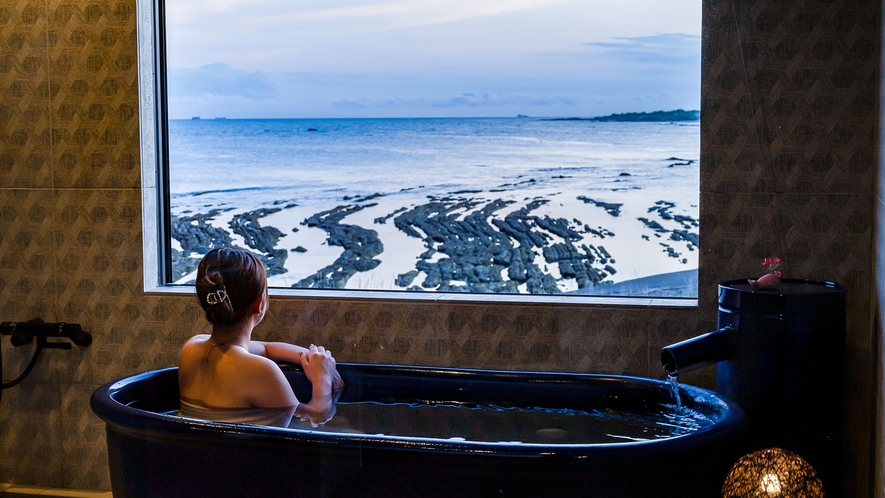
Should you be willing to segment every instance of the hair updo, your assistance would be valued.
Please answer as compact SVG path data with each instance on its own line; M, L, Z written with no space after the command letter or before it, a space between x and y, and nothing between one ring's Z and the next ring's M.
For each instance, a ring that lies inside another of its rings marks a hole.
M249 251L231 248L216 248L209 251L201 260L198 267L195 285L198 300L205 313L206 319L212 324L228 326L237 324L246 316L252 306L266 290L267 280L265 267L257 257ZM216 299L226 293L226 297ZM206 298L212 293L211 299Z

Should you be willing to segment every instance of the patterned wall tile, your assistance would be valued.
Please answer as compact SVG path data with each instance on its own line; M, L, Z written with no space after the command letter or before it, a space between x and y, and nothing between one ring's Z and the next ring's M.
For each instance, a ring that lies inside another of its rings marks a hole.
M206 332L202 319L197 319L192 306L182 299L171 297L147 297L135 305L128 304L121 310L114 310L120 315L115 319L106 323L98 322L89 327L95 338L93 345L83 350L82 361L72 364L71 381L99 384L138 372L176 366L178 361L178 352L186 340L196 334Z
M435 306L428 304L418 304L414 306L405 306L392 304L340 301L334 314L328 316L322 311L324 307L321 302L317 308L308 303L303 309L300 325L295 327L304 338L300 345L315 343L331 350L338 361L364 363L426 364L429 356L435 359L437 354L433 346L436 333L434 329ZM311 329L321 322L325 322L324 331L311 333ZM279 302L289 314L293 310L288 303Z
M53 173L55 187L124 188L137 188L141 179L138 161L138 105L134 8L129 2L52 0L49 4L50 76L55 92L52 99Z
M702 108L705 118L702 130L702 149L713 167L703 169L701 175L702 191L729 191L868 192L876 171L875 135L877 128L877 89L874 83L878 66L877 4L873 2L802 2L785 3L763 2L734 9L725 2L706 2L704 36L714 41L705 46L702 78L704 86Z
M788 278L826 279L844 282L869 260L872 240L872 196L868 194L832 194L820 195L789 193L701 193L701 204L713 208L703 219L706 230L701 233L704 241L701 250L703 256L718 263L711 267L715 281L750 277L762 270L761 263L765 257L778 256L785 260L783 270Z
M110 489L110 478L107 462L108 454L105 439L105 423L93 414L89 406L90 398L99 385L72 385L62 383L61 388L61 406L60 415L62 432L61 437L61 448L65 457L63 461L63 483L61 487L75 489Z
M440 365L474 368L490 368L512 370L542 370L580 372L625 373L636 375L646 375L648 371L647 343L648 339L647 319L634 310L622 309L609 310L551 306L487 305L444 304L440 306L438 326Z
M46 8L44 1L22 0L10 0L0 5L0 93L3 97L0 101L0 188L19 187L51 187L50 158L48 143L49 121L48 117L49 93Z
M649 361L648 352L650 330L654 328L659 316L649 312L648 308L617 307L606 313L598 313L586 308L580 313L567 313L566 329L578 335L564 338L568 344L584 342L589 350L589 361L581 371L642 376L649 376L652 366ZM598 330L598 336L593 333Z
M62 438L60 422L59 385L41 383L29 378L17 386L3 391L3 398L0 404L0 452L0 482L29 485L39 484L44 486L59 487L63 486L63 460L66 456L59 449Z
M0 190L0 222L3 228L0 232L0 321L22 322L36 318L53 321L56 317L54 298L56 282L56 269L53 258L52 213L52 198L50 190L16 190ZM8 337L3 337L3 377L8 382L24 370L33 352L33 346L11 347ZM41 368L32 374L41 381L53 380L53 369ZM40 368L50 362L53 355L46 354L39 361Z
M56 244L55 264L58 268L57 309L59 320L80 323L94 338L93 344L81 351L64 357L66 361L58 366L64 378L96 384L111 380L105 377L109 367L103 364L110 362L122 368L126 362L111 360L127 353L111 346L107 340L111 332L132 337L138 333L144 306L142 285L140 211L140 196L138 190L57 190L55 194ZM133 352L139 349L133 341L127 344ZM120 368L115 373L126 369Z

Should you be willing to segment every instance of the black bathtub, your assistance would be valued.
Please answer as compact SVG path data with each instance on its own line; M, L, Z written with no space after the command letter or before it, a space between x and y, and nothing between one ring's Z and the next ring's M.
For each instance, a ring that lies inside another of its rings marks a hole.
M138 374L100 387L92 396L91 407L106 423L110 472L114 497L260 497L447 496L488 496L699 497L716 496L731 464L740 456L744 414L737 406L706 390L684 385L679 387L684 405L707 411L713 425L679 437L599 444L500 442L330 432L323 428L301 430L197 421L172 415L178 408L177 368ZM347 386L338 406L362 401L482 404L600 411L616 406L645 407L673 401L669 385L662 381L622 376L494 371L375 365L338 364ZM283 369L301 400L309 399L309 385L299 369L284 364Z

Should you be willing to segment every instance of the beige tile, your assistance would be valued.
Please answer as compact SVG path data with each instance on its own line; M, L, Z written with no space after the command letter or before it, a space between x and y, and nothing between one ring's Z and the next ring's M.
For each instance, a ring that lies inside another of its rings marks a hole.
M17 485L58 487L62 485L63 474L62 470L64 455L59 449L59 443L62 439L60 419L60 400L58 384L45 384L29 378L17 386L3 391L3 400L0 406L0 482L12 483Z
M49 93L46 7L43 1L14 0L3 4L7 20L0 28L4 44L0 59L0 95L5 96L0 102L0 188L47 188L51 186L50 163L51 149L50 140Z
M56 91L51 100L52 121L55 140L52 152L54 187L59 188L73 187L90 188L138 188L140 183L138 117L137 75L134 15L134 6L128 3L119 3L106 0L86 3L68 0L53 0L48 3L49 12L48 25L51 43L49 51L51 84Z
M61 417L62 435L61 448L66 457L63 462L64 476L63 486L71 490L53 490L55 496L92 496L79 494L63 494L66 493L82 493L81 489L109 489L111 484L108 466L108 458L104 422L93 414L89 406L91 394L100 386L90 385L61 384Z

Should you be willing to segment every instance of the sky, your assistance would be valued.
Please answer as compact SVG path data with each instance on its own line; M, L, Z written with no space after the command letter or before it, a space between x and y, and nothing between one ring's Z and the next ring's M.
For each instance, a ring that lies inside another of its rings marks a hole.
M701 0L166 0L166 41L169 114L172 119L207 118L443 117L497 117L501 116L590 117L614 113L699 108Z

